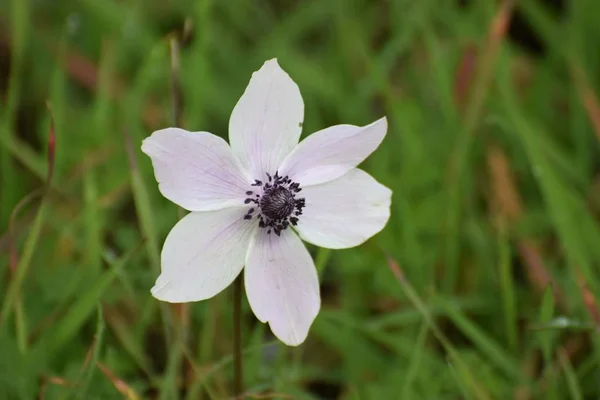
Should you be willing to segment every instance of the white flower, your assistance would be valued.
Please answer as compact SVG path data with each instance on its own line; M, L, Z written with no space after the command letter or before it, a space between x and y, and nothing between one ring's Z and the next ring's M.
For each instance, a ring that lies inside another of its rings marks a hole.
M261 322L268 322L273 333L287 345L298 345L304 341L320 307L319 281L312 258L299 237L318 246L335 249L354 247L364 242L384 227L390 215L391 191L356 166L378 147L386 134L387 120L383 118L367 126L339 125L316 132L298 144L303 120L304 105L298 87L274 59L266 62L252 77L248 86L232 112L229 124L229 144L219 137L207 132L190 132L176 128L160 129L143 141L142 150L151 157L159 189L165 197L191 212L177 223L167 237L161 255L162 272L151 291L155 298L172 303L199 301L213 297L230 285L245 265L245 287L251 309Z

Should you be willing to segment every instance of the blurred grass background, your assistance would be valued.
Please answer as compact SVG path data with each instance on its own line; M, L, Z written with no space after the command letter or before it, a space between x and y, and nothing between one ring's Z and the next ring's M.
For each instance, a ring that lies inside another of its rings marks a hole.
M323 308L303 346L291 349L274 340L264 326L256 322L245 302L244 340L246 390L250 398L343 399L600 399L600 313L596 304L600 283L600 160L598 156L600 133L600 2L593 0L554 1L348 0L79 0L11 0L0 2L0 399L222 399L231 397L232 364L231 288L209 301L182 306L159 304L148 292L158 274L161 244L178 217L177 207L159 195L149 159L140 152L140 142L154 130L174 124L227 136L228 117L252 73L274 56L299 85L305 101L304 135L337 123L366 124L385 114L391 127L383 144L363 167L394 191L391 220L384 231L359 248L331 252L310 247L322 277Z

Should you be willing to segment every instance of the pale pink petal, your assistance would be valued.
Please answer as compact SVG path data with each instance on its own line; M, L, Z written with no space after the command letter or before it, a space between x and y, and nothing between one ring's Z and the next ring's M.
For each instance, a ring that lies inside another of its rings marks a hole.
M348 125L337 125L317 132L309 136L298 145L284 161L279 169L279 176L288 176L303 187L315 185L336 179L358 165L380 145L387 131L387 121L385 117L363 127Z
M253 175L255 179L263 180L266 173L274 174L283 160L297 144L300 137L304 111L303 101L298 87L285 71L281 69L275 58L264 63L260 70L254 72L248 86L232 112L229 124L229 140L234 153L242 163Z
M151 157L155 175L159 185L159 189L166 198L186 209L192 211L201 211L212 210L235 206L244 206L245 193L253 180L243 170L238 161L234 159L230 147L222 138L206 132L190 132L177 128L168 128L155 132L143 141L142 151Z
M359 169L353 169L341 177L333 181L314 186L306 187L301 193L306 201L306 205L296 227L302 239L321 247L336 249L353 247L362 243L383 229L390 217L391 190L379 183L367 173Z
M240 272L244 264L250 241L256 230L256 222L242 219L247 209L235 208L228 208L219 210L200 212L193 212L187 215L175 225L167 237L161 255L161 273L150 293L159 300L175 303L198 301L213 297L227 287Z
M294 346L301 344L306 338L310 327L318 313L320 306L320 298L318 276L312 259L304 245L293 231L289 229L282 231L280 236L273 234L267 234L265 229L259 229L255 242L251 247L247 256L245 274L245 285L248 298L251 308L258 319L262 322L268 322L274 335L287 345Z

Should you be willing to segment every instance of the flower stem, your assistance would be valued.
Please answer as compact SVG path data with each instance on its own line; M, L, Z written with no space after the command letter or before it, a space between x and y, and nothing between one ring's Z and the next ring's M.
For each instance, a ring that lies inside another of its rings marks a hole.
M236 399L242 395L243 391L243 368L242 349L241 336L242 314L241 309L243 286L243 279L241 273L234 281L233 317L234 321L233 327L234 331L233 335L234 357L234 394Z

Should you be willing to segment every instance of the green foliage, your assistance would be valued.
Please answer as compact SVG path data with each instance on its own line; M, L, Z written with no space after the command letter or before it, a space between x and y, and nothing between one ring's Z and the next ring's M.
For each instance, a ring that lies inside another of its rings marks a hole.
M500 6L512 2L424 0L272 0L120 0L9 0L0 6L0 399L204 398L229 398L232 385L232 310L230 289L208 301L177 308L155 301L148 292L159 272L161 244L181 212L159 194L149 160L140 150L141 140L156 129L172 125L170 42L179 40L183 127L227 136L228 117L252 73L274 56L299 85L305 102L304 135L337 123L363 125L387 114L390 128L382 146L361 166L394 191L391 220L383 232L358 248L336 251L311 248L322 282L323 308L303 346L291 349L274 340L244 303L244 349L247 392L271 398L416 399L578 399L599 397L600 351L596 299L600 293L600 193L599 189L600 89L600 3L593 0L570 1L559 14L539 1L520 1L513 9ZM528 51L521 39L499 36L502 18L517 14L538 38L543 52ZM47 191L49 119L46 102L50 102L56 134L54 174Z

